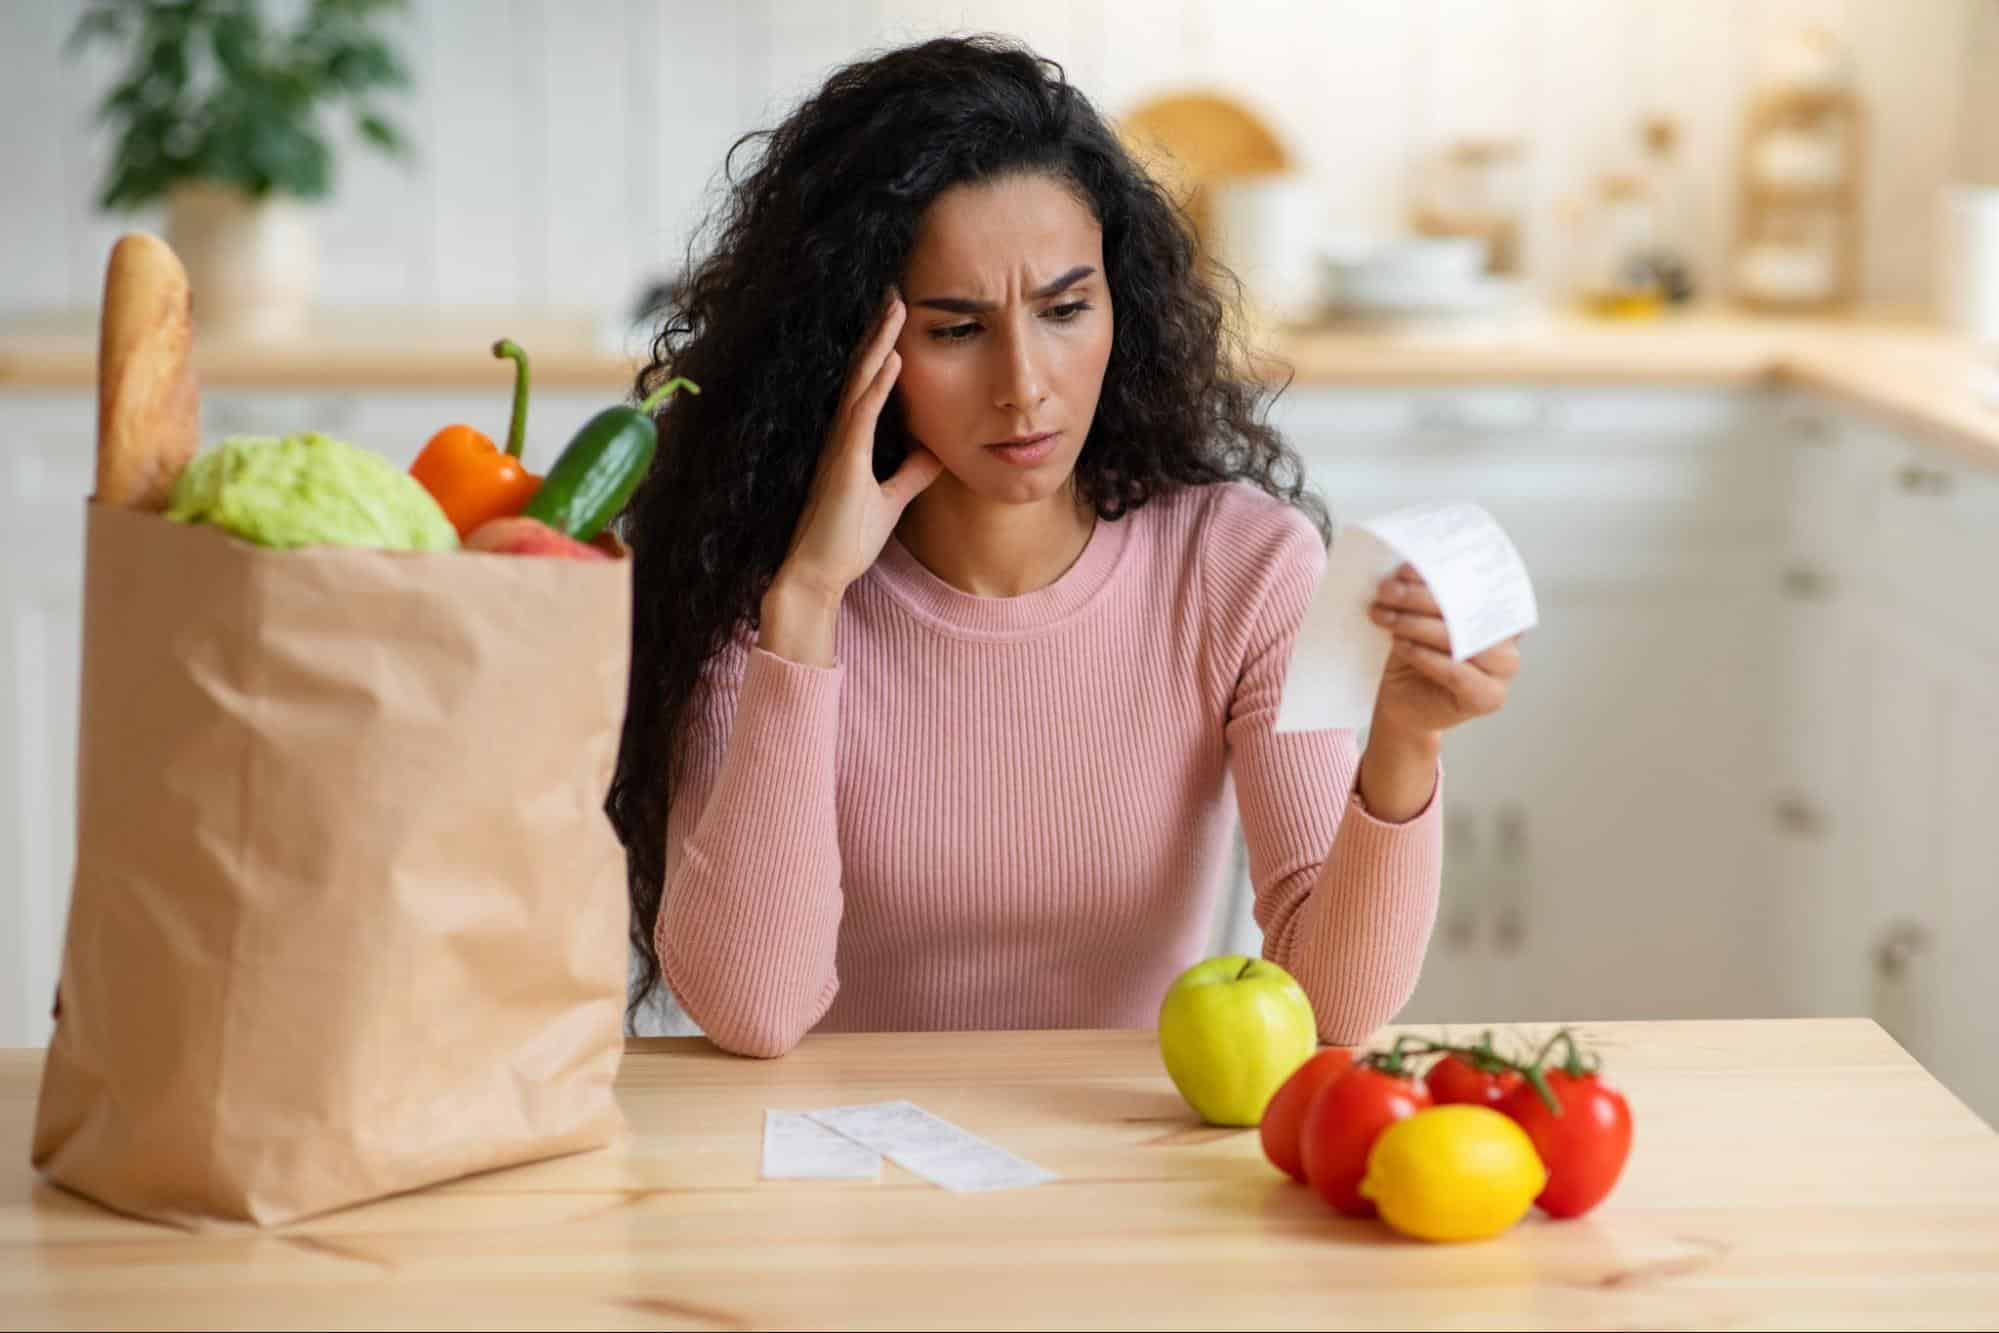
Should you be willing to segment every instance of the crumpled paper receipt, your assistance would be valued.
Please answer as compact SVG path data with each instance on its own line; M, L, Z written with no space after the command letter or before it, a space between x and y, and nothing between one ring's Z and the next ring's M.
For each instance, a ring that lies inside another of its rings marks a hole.
M1340 529L1294 645L1274 730L1284 732L1337 728L1362 729L1368 726L1394 635L1369 617L1378 585L1405 561L1417 570L1436 599L1449 633L1452 657L1461 662L1535 625L1539 618L1532 585L1516 548L1495 520L1479 505L1463 503L1412 505Z

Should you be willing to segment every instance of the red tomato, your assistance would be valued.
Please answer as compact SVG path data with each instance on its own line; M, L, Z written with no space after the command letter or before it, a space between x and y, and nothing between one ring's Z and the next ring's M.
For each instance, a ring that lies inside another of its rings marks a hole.
M1357 1192L1375 1139L1385 1127L1431 1105L1431 1096L1425 1087L1410 1076L1386 1073L1371 1066L1357 1066L1319 1091L1308 1108L1300 1129L1301 1156L1308 1183L1342 1214L1358 1217L1374 1215L1375 1205Z
M1523 1126L1549 1173L1549 1181L1535 1202L1551 1217L1570 1218L1585 1214L1607 1196L1618 1179L1629 1152L1634 1128L1626 1099L1593 1073L1573 1074L1558 1068L1545 1071L1546 1080L1563 1112L1558 1118L1529 1083L1522 1082L1497 1108Z
M1352 1068L1352 1052L1343 1048L1333 1047L1320 1050L1306 1060L1274 1093L1267 1104L1259 1125L1262 1146L1271 1163L1301 1183L1307 1181L1300 1153L1300 1131L1304 1117L1318 1091Z
M1511 1071L1488 1072L1477 1067L1474 1062L1456 1054L1446 1054L1430 1067L1423 1081L1436 1105L1471 1104L1497 1106L1523 1079L1519 1073Z

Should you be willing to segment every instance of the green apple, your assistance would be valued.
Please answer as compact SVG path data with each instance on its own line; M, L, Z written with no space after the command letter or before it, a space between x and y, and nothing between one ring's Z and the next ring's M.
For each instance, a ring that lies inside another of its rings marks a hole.
M1286 970L1264 959L1230 955L1207 959L1185 970L1171 985L1162 1002L1158 1022L1160 1048L1168 1074L1187 1103L1210 1124L1232 1126L1257 1126L1270 1097L1317 1048L1316 1016L1302 987Z

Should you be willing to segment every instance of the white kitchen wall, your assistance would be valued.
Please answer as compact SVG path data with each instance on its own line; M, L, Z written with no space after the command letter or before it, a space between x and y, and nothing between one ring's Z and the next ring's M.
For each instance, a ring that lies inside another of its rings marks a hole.
M1520 134L1531 142L1529 264L1544 273L1556 248L1554 208L1632 146L1638 116L1654 109L1678 115L1687 137L1697 262L1711 275L1731 232L1736 129L1755 63L1769 37L1805 20L1824 22L1851 43L1871 115L1865 292L1875 301L1926 301L1936 189L1983 152L1967 125L1992 104L1976 95L1975 51L1992 49L1990 0L913 0L418 0L401 27L421 87L397 109L423 153L413 171L360 153L343 156L341 190L324 217L325 299L339 305L624 307L645 275L670 268L734 137L772 122L833 65L874 46L951 30L996 29L1026 37L1113 115L1160 89L1207 84L1258 107L1329 191L1337 221L1379 227L1396 222L1418 156L1445 138L1470 132ZM0 115L18 130L0 143L0 313L93 305L111 238L131 224L158 226L157 215L105 219L91 207L109 145L87 118L115 63L102 52L80 67L60 58L78 7L69 0L0 2Z

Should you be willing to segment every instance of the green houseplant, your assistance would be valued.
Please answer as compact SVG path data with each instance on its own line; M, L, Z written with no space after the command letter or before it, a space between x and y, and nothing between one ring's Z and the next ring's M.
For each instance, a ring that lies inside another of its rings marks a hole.
M296 331L309 311L316 283L317 247L308 206L331 194L336 159L326 122L337 109L351 114L359 142L395 157L408 157L406 139L380 107L381 96L409 88L411 76L385 32L385 22L406 0L308 0L288 27L271 22L259 0L89 0L71 35L69 52L111 45L125 62L96 113L117 138L97 203L108 211L165 204L167 239L187 266L203 326L211 331L274 334Z

